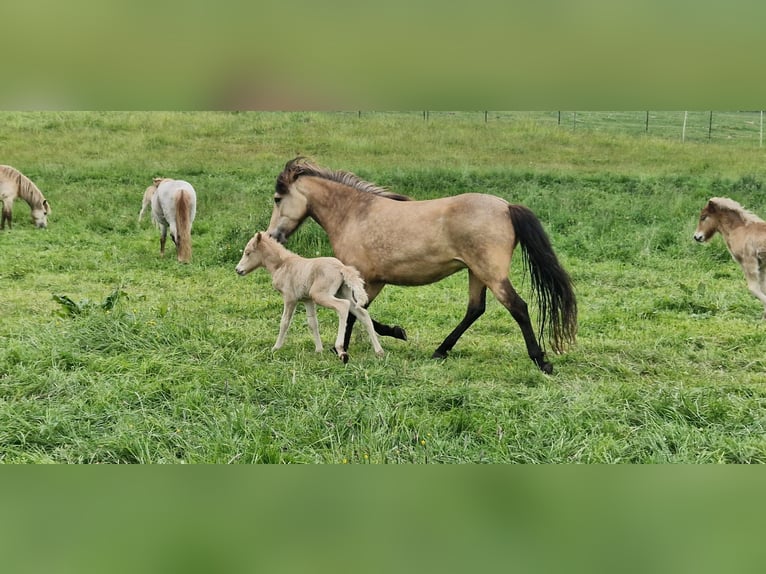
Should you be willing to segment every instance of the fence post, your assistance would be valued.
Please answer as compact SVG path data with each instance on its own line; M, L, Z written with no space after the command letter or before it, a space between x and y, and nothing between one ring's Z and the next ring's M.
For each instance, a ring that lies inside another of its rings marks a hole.
M764 113L762 109L760 112L760 132L759 143L759 147L763 147L763 123Z
M688 111L684 111L684 117L682 131L682 143L686 142L685 141L685 135L687 120L688 115Z
M713 112L711 109L709 117L709 128L708 137L709 141L711 139L712 131L712 124L713 116Z
M645 133L647 133L648 135L649 127L649 111L646 111L645 124Z

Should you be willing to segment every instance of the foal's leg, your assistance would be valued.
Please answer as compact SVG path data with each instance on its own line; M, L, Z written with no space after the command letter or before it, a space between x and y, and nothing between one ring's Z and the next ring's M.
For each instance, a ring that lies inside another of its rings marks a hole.
M529 356L538 367L546 374L551 374L553 370L552 364L546 361L545 355L540 346L534 332L528 312L528 307L526 303L513 288L509 280L506 278L495 285L490 285L490 288L495 296L509 311L520 327L524 338Z
M473 272L469 270L469 298L468 305L465 316L455 329L451 332L434 352L431 358L441 359L446 358L449 351L453 348L457 341L468 328L485 312L486 304L486 286L476 276Z
M365 327L367 331L373 346L375 352L378 357L382 357L385 353L379 341L374 328L373 323L367 310L362 307L350 301L350 310L351 314L359 319Z
M338 356L344 363L348 362L349 357L343 345L346 331L350 305L349 301L338 298L325 292L312 291L310 295L312 299L316 304L335 310L339 318L339 323L337 335L334 347Z
M309 328L314 339L316 352L322 352L323 347L320 336L317 318L316 306L314 302L310 300L306 300L304 303L306 309L307 321Z
M276 342L271 351L276 351L282 347L285 341L286 335L294 314L297 303L297 301L285 299L283 311L280 323L280 331Z

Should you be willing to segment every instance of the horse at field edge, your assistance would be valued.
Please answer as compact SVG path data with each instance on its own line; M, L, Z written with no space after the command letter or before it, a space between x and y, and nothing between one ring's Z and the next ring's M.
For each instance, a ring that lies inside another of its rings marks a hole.
M333 257L304 258L290 251L268 235L258 231L246 246L241 259L235 269L241 277L260 267L264 267L272 276L272 286L282 294L284 305L278 338L272 350L279 350L283 345L298 302L302 301L306 307L307 321L315 343L315 350L320 353L323 349L320 337L315 304L333 309L338 315L339 323L334 349L337 355L345 364L348 360L348 354L344 346L345 334L349 313L358 318L366 328L377 356L382 357L384 352L375 333L371 319L365 308L368 300L363 281L358 271Z
M763 319L766 319L766 221L744 208L737 202L728 198L713 197L702 208L697 226L693 236L696 241L702 243L709 241L716 233L720 232L730 254L741 267L744 273L749 291L764 305Z
M49 203L35 184L18 170L8 165L0 165L0 201L2 201L2 215L0 219L0 229L5 229L6 220L10 230L12 226L12 210L14 199L20 198L27 202L31 210L32 223L38 228L47 228L47 217L52 211Z
M445 358L461 336L485 311L487 288L506 307L521 329L529 357L544 373L552 373L553 368L546 358L543 338L546 333L554 351L563 352L565 344L574 342L577 329L577 302L570 277L560 264L540 221L530 209L488 194L470 193L430 200L417 201L363 180L351 172L324 169L301 156L287 162L276 181L273 210L267 232L282 244L308 216L312 218L326 231L335 256L341 261L358 269L367 286L370 304L386 284L413 286L434 283L462 269L468 268L469 286L468 308L463 319L432 354L433 358ZM513 250L520 244L539 312L538 323L541 341L535 335L526 303L516 291L508 278ZM407 339L403 329L373 321L376 331L381 335ZM350 315L344 348L348 347L354 317Z
M164 257L167 234L170 230L171 239L176 246L177 254L177 260L182 263L188 263L191 259L192 253L191 234L192 224L196 215L196 193L193 187L186 181L165 178L161 180L151 200L152 210L152 219L160 229L160 254Z

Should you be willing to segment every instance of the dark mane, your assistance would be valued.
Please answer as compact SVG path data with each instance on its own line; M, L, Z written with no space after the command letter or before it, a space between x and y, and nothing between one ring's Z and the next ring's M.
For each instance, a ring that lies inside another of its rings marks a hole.
M282 194L287 193L290 187L300 176L314 176L351 187L361 192L368 193L399 201L409 201L413 199L407 196L391 192L385 188L363 180L351 172L339 170L335 171L320 167L304 157L297 157L287 162L276 182L276 192Z

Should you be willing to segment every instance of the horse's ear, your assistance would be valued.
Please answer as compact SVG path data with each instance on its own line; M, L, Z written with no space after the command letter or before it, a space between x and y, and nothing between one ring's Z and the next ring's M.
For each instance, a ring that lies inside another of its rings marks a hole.
M717 205L713 200L709 200L707 205L706 208L709 213L713 213L717 211Z
M257 232L255 238L256 245L261 241L262 237L262 233L261 232Z

